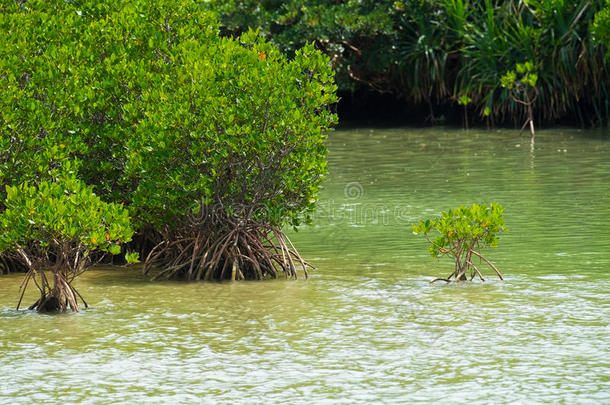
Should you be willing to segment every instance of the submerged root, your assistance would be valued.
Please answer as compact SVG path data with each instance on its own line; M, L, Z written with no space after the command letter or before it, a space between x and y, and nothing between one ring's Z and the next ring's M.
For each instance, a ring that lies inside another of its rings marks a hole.
M453 282L468 281L468 280L472 281L477 275L484 283L485 279L477 266L470 260L471 254L473 254L478 257L496 272L500 280L504 280L503 276L493 264L479 253L471 250L469 254L462 265L458 260L456 264L456 268L447 278L438 277L431 280L430 283L433 283L437 281L444 281L448 283ZM470 270L470 278L467 277L468 270Z
M448 283L452 282L451 281L450 279L442 278L436 278L432 280L431 279L430 283L433 283L437 281L444 281Z
M221 230L202 226L192 227L181 235L171 235L152 249L144 263L144 273L152 276L153 280L182 278L188 280L260 280L277 278L282 271L287 278L297 278L297 268L301 269L307 278L307 267L313 267L303 260L288 237L279 229L250 221L244 224L231 222Z

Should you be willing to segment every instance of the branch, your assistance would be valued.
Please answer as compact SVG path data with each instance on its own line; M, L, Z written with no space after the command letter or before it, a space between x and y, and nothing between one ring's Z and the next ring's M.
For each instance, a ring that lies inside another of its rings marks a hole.
M344 40L340 42L345 45L345 46L349 48L360 56L362 56L362 51L358 48Z
M19 254L23 257L26 263L31 270L32 267L32 263L31 261L23 249L20 245L17 245L17 250Z
M32 277L35 272L35 270L30 269L27 273L25 278L22 283L20 287L21 293L19 300L17 304L16 309L17 310L19 309L25 293L26 288L30 278Z

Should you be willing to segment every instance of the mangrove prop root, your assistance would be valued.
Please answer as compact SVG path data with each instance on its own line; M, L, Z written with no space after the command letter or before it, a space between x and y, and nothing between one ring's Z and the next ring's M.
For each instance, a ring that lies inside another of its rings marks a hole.
M466 262L474 269L473 275L472 273L471 281L474 277L474 272L476 272L481 280L481 281L485 281L485 280L478 268L474 264L469 261Z
M64 312L68 310L79 311L78 301L80 300L86 309L88 304L77 290L71 284L77 276L83 273L92 260L90 255L82 253L81 246L62 246L56 251L42 255L33 245L17 246L16 253L8 258L12 260L17 260L28 269L20 286L19 297L16 308L17 310L21 307L27 288L33 283L40 293L39 298L28 308L40 312ZM101 260L104 256L100 255L97 261Z
M456 263L455 270L446 278L438 277L430 281L431 284L437 281L444 281L448 283L453 281L456 282L468 280L467 274L469 269L471 270L470 277L471 282L477 274L481 281L486 281L479 269L471 260L472 254L478 257L496 272L500 280L505 280L495 265L479 253L473 250L468 250L462 261L459 256L456 259Z
M297 278L298 271L302 271L306 279L308 275L308 268L314 268L302 258L290 240L279 228L269 225L261 224L251 220L236 221L227 219L222 225L203 223L190 224L179 231L168 232L163 236L163 240L152 249L145 260L143 272L154 280L173 279L179 278L191 281L200 280L260 280L277 278L282 271L287 278Z
M479 253L475 252L477 251L473 251L471 252L480 258L488 264L497 274L501 280L505 280L504 279L502 275L496 267L487 259Z
M53 287L51 287L44 273L44 272L31 269L27 274L21 286L22 290L18 304L17 309L20 307L27 285L31 279L35 280L37 286L41 295L28 309L46 313L59 312L65 312L69 309L78 312L79 310L77 301L79 298L87 309L88 305L80 294L60 272L53 275L54 281ZM40 278L40 282L36 282L36 275Z
M448 283L452 282L451 281L450 279L442 278L436 278L432 280L431 279L430 283L433 283L437 281L444 281Z

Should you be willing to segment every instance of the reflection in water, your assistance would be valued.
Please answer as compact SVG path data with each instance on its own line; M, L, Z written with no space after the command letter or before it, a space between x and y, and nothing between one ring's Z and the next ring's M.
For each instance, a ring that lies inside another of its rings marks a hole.
M532 170L532 172L535 168L535 137L533 136L531 136L530 141L530 167Z
M100 268L85 274L76 285L92 307L80 313L52 317L14 309L22 275L0 277L0 403L60 402L183 403L527 403L543 402L608 403L610 288L608 242L610 234L609 143L571 132L539 131L536 142L536 170L532 170L533 150L515 146L524 140L511 131L495 133L419 130L362 130L334 132L329 140L329 174L314 225L290 236L303 254L319 267L309 280L226 283L150 283L135 270ZM509 231L489 255L507 278L504 282L489 277L488 282L430 286L427 280L452 268L449 262L430 260L425 242L411 233L410 223L456 205L491 201L503 203Z

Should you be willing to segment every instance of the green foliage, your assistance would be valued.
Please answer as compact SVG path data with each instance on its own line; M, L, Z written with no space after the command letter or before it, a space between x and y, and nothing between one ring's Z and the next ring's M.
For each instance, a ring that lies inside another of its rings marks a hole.
M296 277L294 264L286 259L288 248L279 256L267 252L270 233L279 244L285 244L280 228L287 223L293 226L310 221L320 184L326 171L325 136L338 119L327 107L337 101L332 69L327 57L310 45L296 51L293 58L289 59L252 30L235 39L227 38L204 41L191 40L173 48L170 54L172 63L154 74L156 85L142 92L142 116L134 135L127 143L129 182L137 185L131 196L130 209L140 228L154 228L159 236L159 250L150 255L144 268L147 273L153 266L167 269L155 277L185 276L190 279L230 278L235 279L277 277L275 262L288 274Z
M472 253L486 261L480 254L480 250L489 247L497 247L499 238L497 233L508 230L504 227L503 207L496 203L490 205L482 204L474 204L470 207L461 206L442 213L439 218L425 220L412 226L414 234L422 234L430 243L429 250L433 258L437 258L445 255L451 257L455 262L455 270L447 280L454 276L457 281L461 280L468 268L477 269L472 264ZM488 262L496 271L495 267Z
M72 171L107 200L127 203L134 184L125 183L124 170L127 160L124 143L134 135L142 118L142 90L158 86L156 73L167 65L169 51L180 39L197 38L203 42L216 36L216 23L210 14L192 1L95 1L51 2L30 0L25 2L5 2L0 17L0 112L0 183L16 185L27 181L52 180L65 171Z
M286 2L276 1L234 0L212 0L206 4L220 16L223 32L228 35L239 36L250 28L257 29L285 54L291 56L300 48L313 42L330 57L336 72L336 80L341 88L352 89L361 81L374 85L384 85L387 70L393 62L392 55L388 51L391 45L389 41L392 30L392 14L395 6L393 1L358 1L340 2L329 0L303 0Z
M533 106L540 93L536 86L538 79L538 75L533 62L527 61L526 63L516 63L516 71L511 70L505 73L500 79L500 83L503 88L507 89L511 98L514 102L523 106L527 116L525 123L521 130L529 123L532 137L535 135L534 126L534 117Z
M531 89L535 88L538 79L538 75L535 70L534 64L529 61L522 63L516 63L516 72L512 70L505 73L500 79L500 83L502 87L515 91L517 93L528 94Z
M323 141L337 117L325 107L337 101L332 72L327 58L310 45L296 52L292 61L252 31L235 40L226 38L213 41L192 40L175 46L169 54L174 62L159 73L152 73L156 84L141 92L143 113L133 137L127 142L129 177L137 187L132 196L131 209L140 226L182 226L188 214L194 209L213 210L215 215L255 220L280 226L287 221L296 226L312 211L321 179L326 170L326 151Z
M397 31L393 40L396 42L396 61L398 68L398 75L411 85L408 95L416 101L424 101L429 104L434 97L438 100L450 95L450 91L447 81L449 51L455 38L449 24L438 25L434 22L436 18L443 18L438 14L446 15L438 5L427 1L408 1L401 3L401 7L395 9L393 14Z
M595 41L603 45L607 53L610 46L610 0L607 0L605 5L595 16L591 29L594 36Z
M458 98L458 104L461 105L466 106L472 102L472 99L466 95L463 95Z
M129 221L128 211L120 205L106 203L93 193L92 188L73 178L63 178L57 182L42 181L36 186L31 186L26 183L16 186L6 186L6 208L0 215L0 252L22 250L28 255L28 259L33 263L38 261L45 265L51 266L47 259L51 255L57 257L69 250L77 250L81 257L87 258L92 252L97 250L114 254L119 254L121 250L120 244L130 241L133 234Z
M555 0L502 1L490 0L475 2L463 0L411 0L351 1L347 2L300 0L290 2L239 0L226 1L214 0L207 5L218 12L225 33L235 34L246 31L248 27L257 28L283 51L290 53L300 45L312 42L331 57L341 89L348 90L363 86L377 91L394 93L413 102L423 102L432 107L441 105L467 94L482 116L493 118L497 121L520 121L523 109L498 85L507 68L527 59L535 62L538 76L536 83L540 93L535 105L540 121L550 122L566 117L586 123L599 124L607 120L610 115L606 101L610 82L608 61L603 61L608 43L603 41L607 11L601 11L604 2L600 0L559 1ZM590 27L597 12L597 20L593 25L599 43L592 40Z
M126 252L125 257L127 264L135 264L140 262L139 257L139 253L137 252Z
M28 269L22 288L22 295L16 308L19 308L29 281L34 280L41 297L29 308L44 312L64 312L69 308L78 312L77 296L87 305L84 300L72 285L72 281L89 267L95 255L102 257L98 252L105 252L116 255L121 253L121 244L130 241L133 234L127 210L118 204L106 203L93 193L92 188L71 176L62 176L55 182L41 181L34 187L25 182L17 186L6 185L5 209L0 213L0 253L14 260L21 260ZM52 283L47 275L49 271L52 275Z
M108 201L126 203L138 226L159 226L178 223L196 204L219 204L230 214L242 210L245 204L258 207L252 215L280 224L287 220L296 225L312 210L321 178L326 170L324 136L337 117L325 107L337 101L329 60L310 46L296 51L291 61L251 31L238 39L218 38L215 20L203 6L191 0L119 1L106 2L86 1L55 3L28 0L26 8L14 2L4 7L0 20L2 48L0 54L0 180L4 184L53 180L66 171L74 173Z
M516 122L527 114L511 94L498 86L506 72L506 66L513 66L525 60L535 62L536 74L528 76L530 88L536 86L539 94L534 106L537 112L539 121L552 122L556 119L568 116L583 123L599 124L607 120L609 113L605 106L609 69L603 58L602 48L592 41L587 28L600 2L579 1L575 2L554 1L496 2L488 0L473 13L472 33L464 33L464 46L461 51L462 60L456 88L471 95L483 116L486 110L498 121L508 118Z

